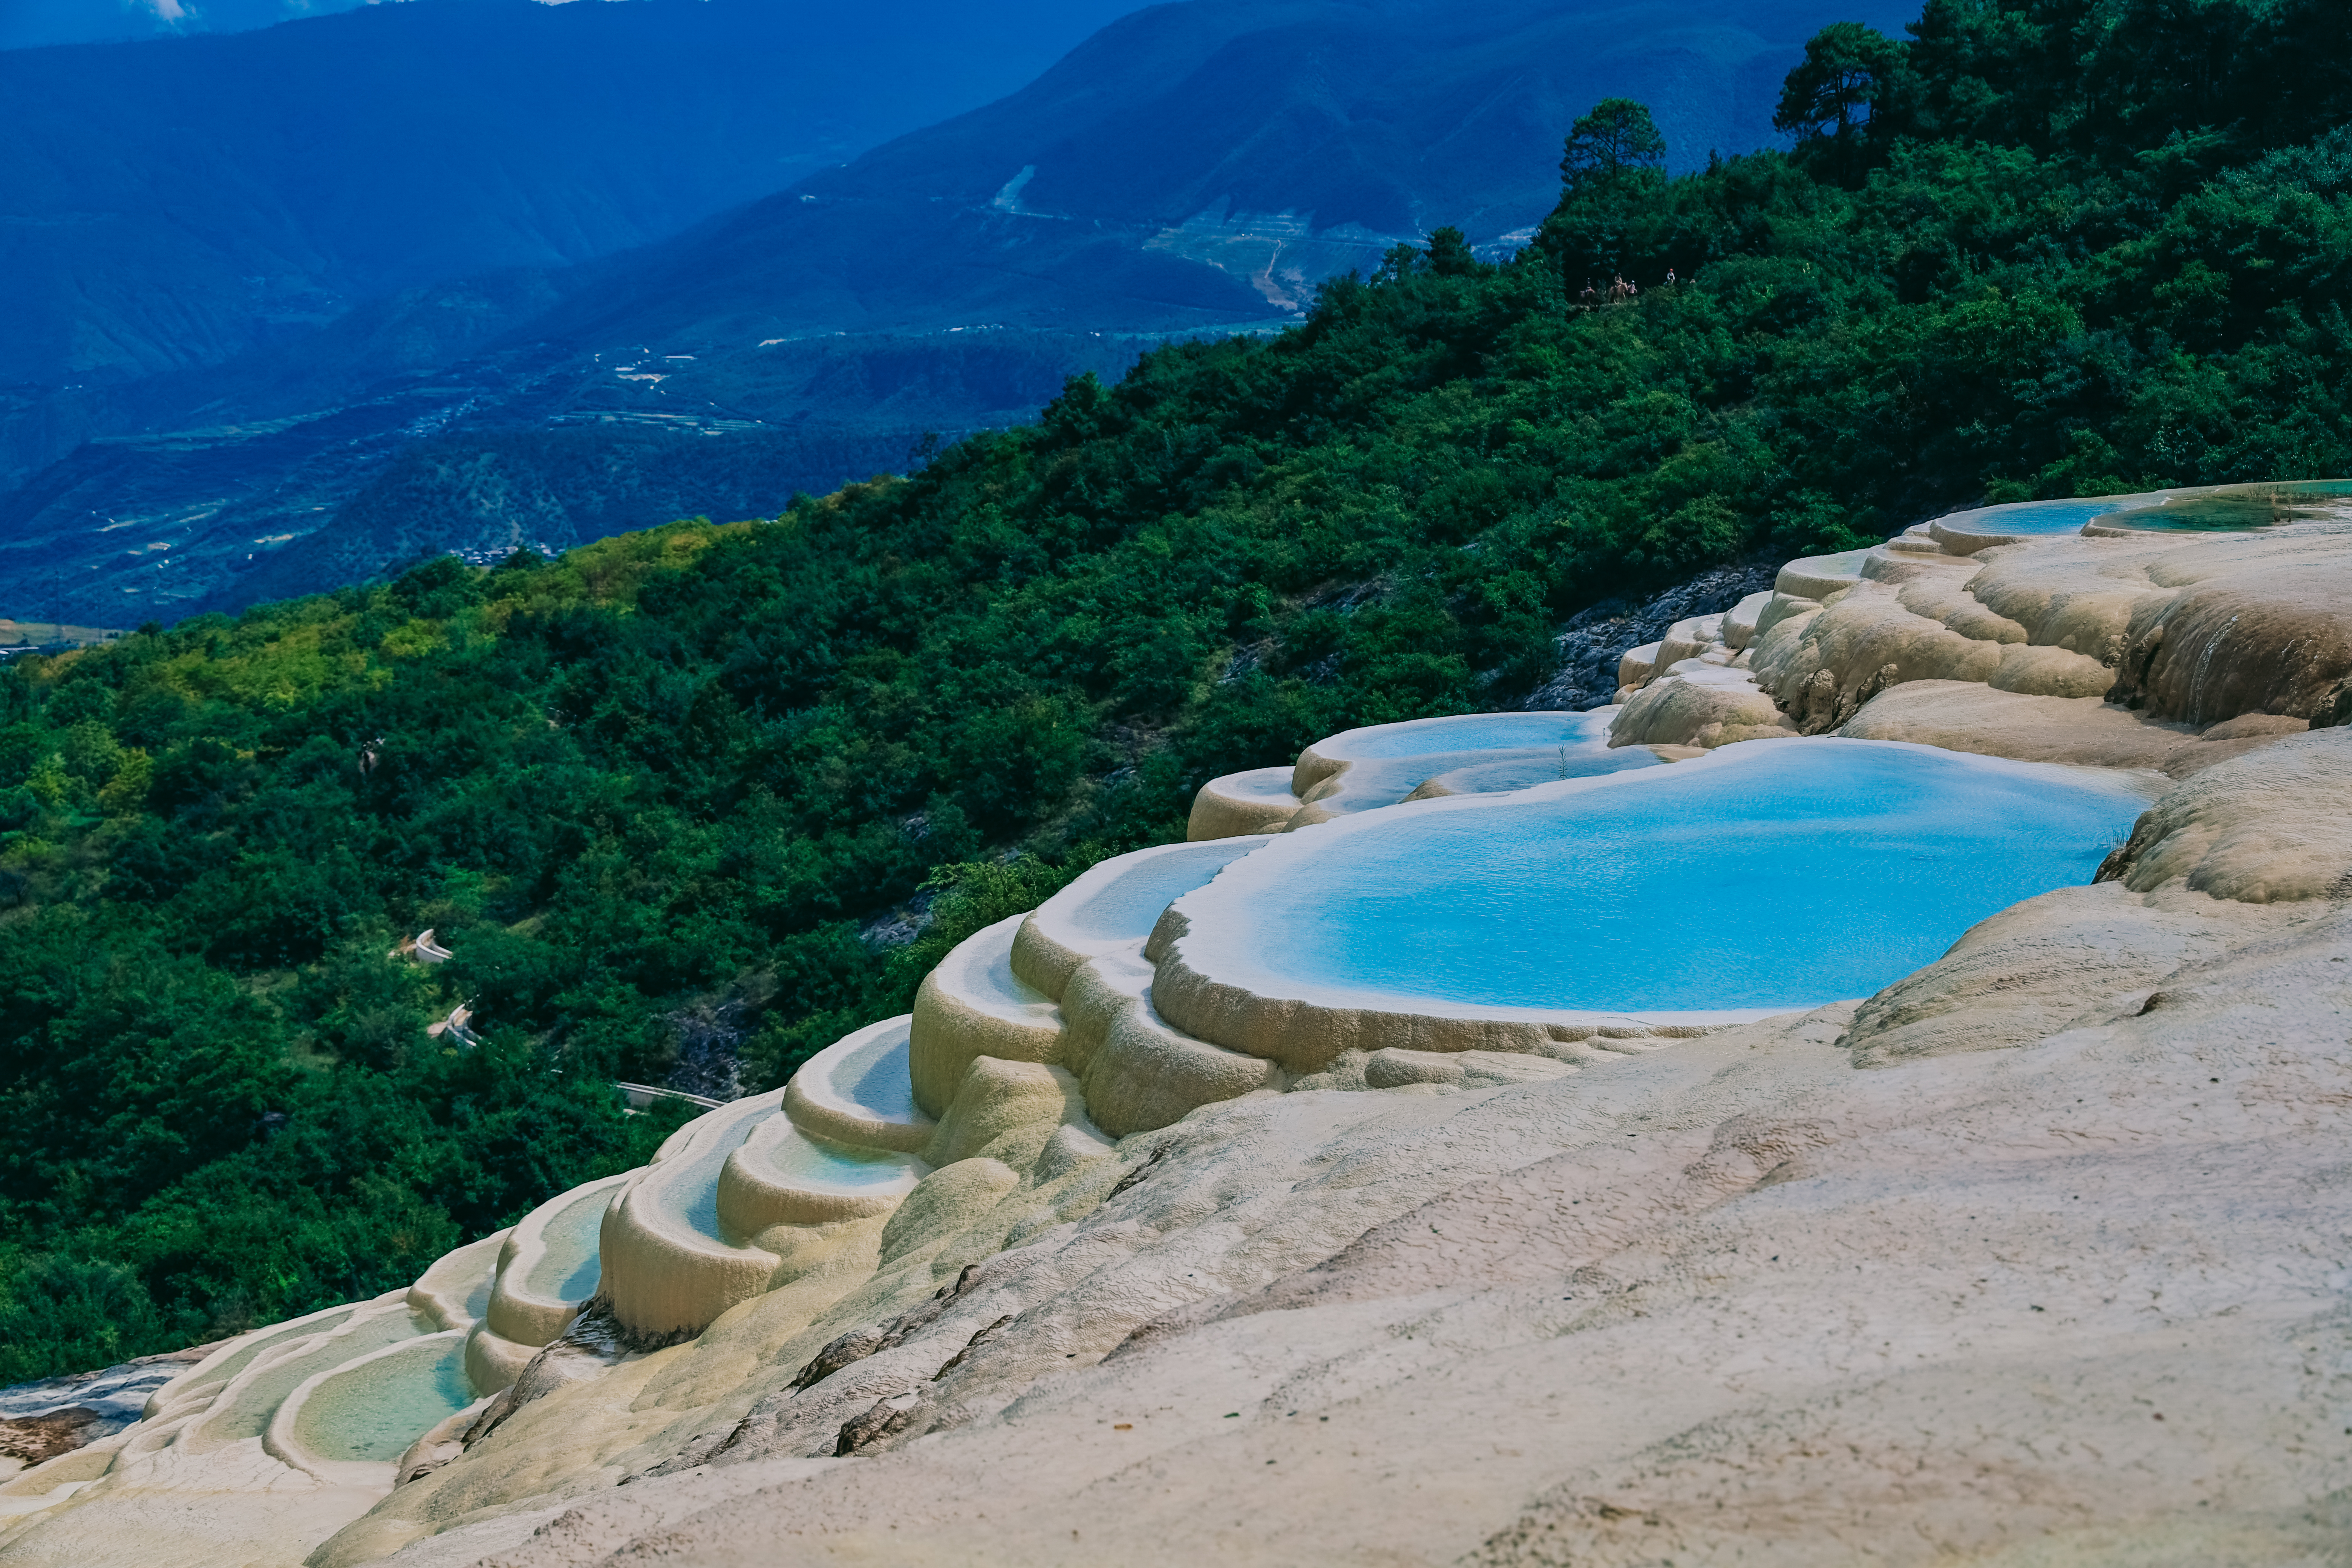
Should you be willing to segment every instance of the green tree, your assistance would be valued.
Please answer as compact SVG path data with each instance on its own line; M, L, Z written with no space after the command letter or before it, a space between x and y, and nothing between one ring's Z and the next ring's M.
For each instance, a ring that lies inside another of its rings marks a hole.
M1773 121L1776 129L1797 137L1801 149L1846 178L1861 169L1876 106L1895 91L1905 60L1905 46L1861 23L1839 22L1824 27L1807 42L1802 60L1787 76Z
M1612 98L1604 100L1575 121L1568 136L1559 167L1565 193L1572 196L1633 173L1662 171L1668 147L1647 106L1631 99Z

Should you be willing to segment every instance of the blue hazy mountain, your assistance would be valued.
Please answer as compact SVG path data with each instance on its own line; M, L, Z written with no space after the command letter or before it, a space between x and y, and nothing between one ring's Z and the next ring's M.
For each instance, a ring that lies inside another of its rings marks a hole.
M1724 0L1510 0L1473 7L1416 0L1191 0L1120 16L1009 95L823 166L782 171L763 194L649 245L562 267L544 209L502 205L481 160L449 151L416 188L349 192L351 212L378 216L403 202L462 206L501 268L418 281L440 261L367 259L381 291L222 353L106 390L89 428L108 432L0 498L0 602L119 626L329 585L423 550L556 546L681 514L749 515L903 461L917 438L1024 418L1079 368L1115 373L1151 341L1174 333L1271 329L1294 316L1319 280L1448 223L1502 250L1552 205L1559 143L1572 120L1607 95L1650 102L1678 168L1767 144L1780 79L1819 26L1851 17L1895 29L1909 5ZM696 16L693 0L646 0L554 13ZM610 189L666 163L633 147L608 150ZM373 11L204 44L225 45L380 19ZM47 437L64 426L54 397L16 421ZM841 52L841 84L897 68ZM454 26L500 0L437 0Z
M5 0L0 6L0 49L80 43L139 40L206 33L244 31L290 20L349 9L374 0Z
M1893 29L1913 10L1907 4L1829 0L1499 0L1477 6L1411 0L1199 0L1145 10L1111 24L1018 94L906 137L610 268L547 317L542 329L611 346L637 342L732 351L768 338L814 331L1014 324L1139 329L1293 312L1321 279L1448 223L1490 244L1532 228L1556 199L1558 148L1569 124L1603 96L1633 96L1651 105L1676 168L1769 144L1781 79L1820 25L1855 16Z
M523 0L411 0L243 34L0 53L0 274L10 285L0 320L0 384L107 383L222 360L403 289L494 268L562 267L662 238L716 211L774 191L888 138L1013 89L1129 0L1013 0L987 8L912 0L845 7L793 0L655 0L544 5Z

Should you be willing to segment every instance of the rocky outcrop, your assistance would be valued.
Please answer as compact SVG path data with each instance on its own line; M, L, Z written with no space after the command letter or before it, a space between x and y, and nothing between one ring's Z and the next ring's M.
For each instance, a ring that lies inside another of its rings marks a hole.
M1553 639L1559 664L1556 674L1521 704L1527 710L1584 710L1610 704L1623 683L1619 668L1630 651L1664 638L1677 623L1725 613L1771 585L1778 568L1770 564L1750 563L1713 568L1639 603L1613 599L1584 610L1563 624Z

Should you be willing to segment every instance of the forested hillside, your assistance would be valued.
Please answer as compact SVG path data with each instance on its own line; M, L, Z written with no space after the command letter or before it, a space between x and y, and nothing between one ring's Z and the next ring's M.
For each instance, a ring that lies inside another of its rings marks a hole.
M1905 44L1847 26L1817 37L1782 104L1798 145L1669 180L1640 106L1606 102L1572 128L1559 208L1515 260L1483 264L1448 230L1325 292L1307 322L1277 337L1166 348L1113 388L1078 380L1034 426L953 446L917 474L799 502L774 521L670 527L482 574L444 558L388 584L188 622L0 675L0 1081L11 1131L0 1158L0 1380L161 1348L401 1283L431 1256L572 1183L642 1160L661 1126L621 1118L610 1080L660 1079L681 1049L737 1041L751 1088L854 1025L899 1009L946 944L1115 851L1178 836L1194 786L1348 725L1515 703L1550 675L1564 616L1719 562L1843 547L1969 501L2352 472L2352 74L2328 0L2051 0L2012 12L1937 0ZM434 970L387 960L395 941L428 925L457 956ZM423 1026L470 1000L485 1046L460 1050Z

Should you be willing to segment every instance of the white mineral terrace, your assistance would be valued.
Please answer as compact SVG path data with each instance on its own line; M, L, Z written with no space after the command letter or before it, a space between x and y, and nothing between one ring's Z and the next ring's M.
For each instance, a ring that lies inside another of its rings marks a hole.
M521 1424L611 1482L636 1392L595 1406L559 1392L706 1330L712 1344L783 1300L807 1323L864 1289L914 1321L954 1289L876 1283L1017 1194L1078 1192L1091 1171L1135 1168L1087 1201L1005 1222L968 1260L1113 1244L1074 1225L1180 1144L1160 1131L1222 1103L1324 1090L1423 1094L1602 1079L1728 1040L1784 1052L1840 1041L1836 1070L2038 1039L2088 1005L2137 1020L2165 994L2132 977L2220 950L2223 935L2289 931L2295 909L2352 890L2351 760L2340 732L2300 733L2352 716L2352 484L2332 481L1999 507L1937 520L1872 549L1788 563L1773 588L1625 655L1617 703L1593 712L1461 715L1356 730L1316 742L1292 764L1211 780L1195 798L1188 840L1097 864L1037 909L971 935L924 979L910 1015L862 1027L805 1063L783 1089L718 1106L678 1129L648 1166L555 1195L512 1227L440 1259L411 1289L245 1334L161 1388L130 1429L0 1482L0 1559L72 1563L110 1516L105 1499L157 1496L222 1539L295 1542L325 1568L372 1561L453 1521L487 1524L555 1483L521 1458L476 1484L470 1455L525 1399L585 1414L582 1436ZM891 1384L849 1371L821 1407L846 1453L899 1428L1010 1314ZM791 1426L790 1388L710 1397L668 1452L701 1455ZM792 1336L790 1358L723 1351L738 1384L824 1359ZM2083 978L2050 954L2105 942ZM1072 1262L1033 1310L1095 1277ZM1156 1313L1192 1300L1180 1268ZM430 931L394 956L433 959ZM897 1342L872 1329L874 1367Z

